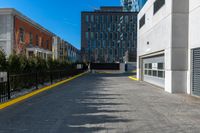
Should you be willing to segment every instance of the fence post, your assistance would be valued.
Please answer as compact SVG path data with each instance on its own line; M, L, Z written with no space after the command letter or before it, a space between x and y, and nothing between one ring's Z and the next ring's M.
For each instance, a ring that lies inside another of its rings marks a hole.
M51 84L53 84L53 80L52 71L50 71L50 80Z
M8 99L11 99L11 95L10 84L10 75L8 71L7 73L7 87Z
M35 73L36 79L36 89L38 89L38 73L37 72Z

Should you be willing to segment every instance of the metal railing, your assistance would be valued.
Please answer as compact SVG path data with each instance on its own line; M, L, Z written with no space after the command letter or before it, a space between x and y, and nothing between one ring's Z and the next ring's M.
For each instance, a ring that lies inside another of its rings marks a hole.
M54 71L38 72L32 73L16 74L14 75L7 73L7 81L1 82L0 83L0 103L4 102L12 98L14 94L15 94L22 91L22 90L29 89L34 90L54 83L68 78L86 71L86 67L82 69L66 70L58 70Z

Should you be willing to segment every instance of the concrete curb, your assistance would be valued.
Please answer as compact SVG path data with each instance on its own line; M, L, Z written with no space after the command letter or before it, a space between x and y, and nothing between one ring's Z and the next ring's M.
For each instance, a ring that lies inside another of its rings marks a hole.
M85 72L74 76L70 78L56 83L46 87L39 89L29 93L16 98L1 104L0 105L0 110L4 109L5 108L15 104L29 98L34 96L45 91L52 89L57 86L61 85L62 84L70 81L84 75L88 73L89 72Z

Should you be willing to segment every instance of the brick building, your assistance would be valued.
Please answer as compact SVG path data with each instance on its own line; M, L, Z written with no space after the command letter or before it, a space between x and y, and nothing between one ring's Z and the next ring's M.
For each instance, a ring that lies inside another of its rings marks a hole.
M61 61L65 61L76 62L80 60L80 52L77 48L76 49L73 45L57 36L54 36L53 39L53 46L52 50L53 54L53 59L55 59Z
M101 7L100 10L91 11L91 12L86 11L82 12L81 21L82 26L81 27L81 51L83 61L88 62L104 62L108 63L115 62L124 62L124 57L126 52L130 53L135 56L130 56L133 57L130 62L136 62L137 37L137 12L133 12L123 11L123 7Z
M39 56L45 59L49 58L47 57L52 57L52 48L53 38L54 34L32 20L22 14L14 9L8 8L3 8L1 9L0 10L0 49L2 49L8 57L9 55L14 53L19 54L25 54L29 57L30 56Z

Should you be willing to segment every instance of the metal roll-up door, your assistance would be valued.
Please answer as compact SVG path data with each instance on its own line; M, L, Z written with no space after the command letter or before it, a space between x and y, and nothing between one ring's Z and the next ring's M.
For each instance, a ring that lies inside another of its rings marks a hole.
M200 96L200 48L196 49L195 48L192 52L192 92L195 96L196 95Z

